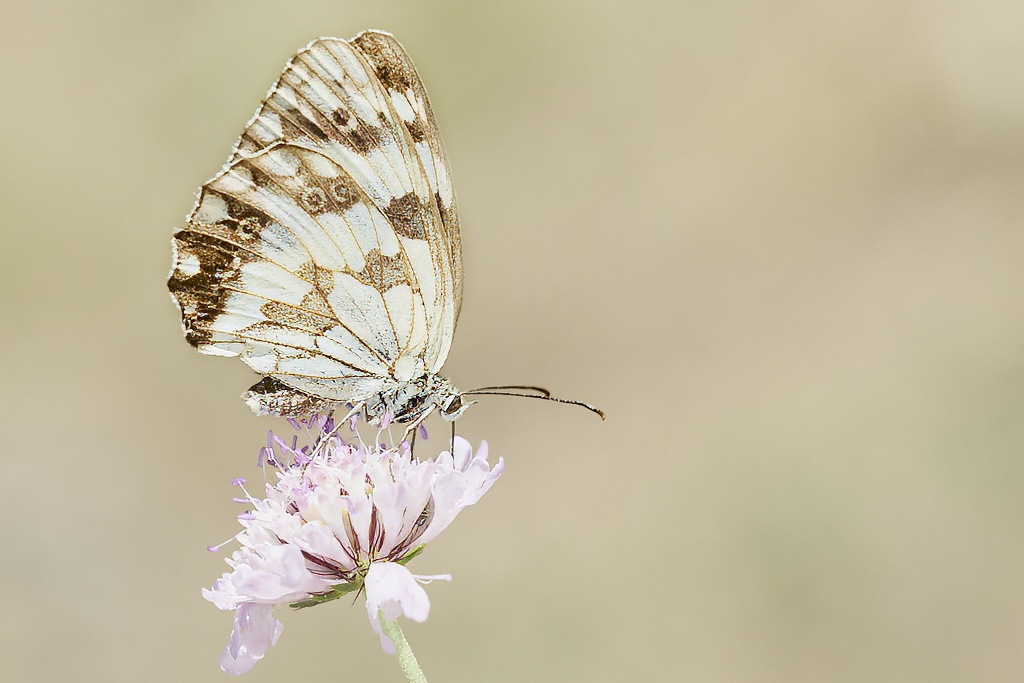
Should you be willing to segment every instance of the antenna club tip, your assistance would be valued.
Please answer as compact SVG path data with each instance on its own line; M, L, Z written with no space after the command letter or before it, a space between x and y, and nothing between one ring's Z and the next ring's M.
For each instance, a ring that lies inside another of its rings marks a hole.
M595 406L579 401L572 400L554 397L546 390L538 387L516 386L487 387L461 393L460 396L465 396L478 395L483 396L490 395L511 396L543 400L572 405L580 406L598 415L604 421L606 417L604 412ZM516 389L531 390L541 392L536 394L520 393L514 393L507 391L502 391L506 389Z

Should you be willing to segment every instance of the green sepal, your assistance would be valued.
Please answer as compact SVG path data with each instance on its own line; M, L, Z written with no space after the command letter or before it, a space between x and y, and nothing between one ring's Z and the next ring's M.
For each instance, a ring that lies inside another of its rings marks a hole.
M412 559L422 552L425 548L425 544L421 544L415 548L409 553L401 558L395 561L396 563L404 566Z
M311 595L308 599L290 604L291 608L300 609L314 606L340 598L351 592L358 590L362 585L362 581L355 581L350 583L337 584L328 592Z

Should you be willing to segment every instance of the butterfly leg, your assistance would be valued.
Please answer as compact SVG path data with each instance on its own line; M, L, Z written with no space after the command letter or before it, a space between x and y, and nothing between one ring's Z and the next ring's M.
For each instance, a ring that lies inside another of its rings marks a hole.
M429 413L422 415L410 423L405 429L403 433L403 440L409 442L411 451L415 444L416 432L429 414Z
M455 422L453 419L451 422L451 436L450 453L453 459L453 463L455 460L455 456L454 452L455 448L456 426Z
M333 429L319 440L311 456L316 457L321 451L327 442L338 433L342 426L349 423L352 418L363 410L365 404L361 402L353 406L345 416L340 420L336 421Z

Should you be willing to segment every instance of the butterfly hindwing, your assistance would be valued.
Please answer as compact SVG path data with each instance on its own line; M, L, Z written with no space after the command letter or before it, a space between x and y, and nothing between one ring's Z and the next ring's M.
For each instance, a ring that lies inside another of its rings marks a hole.
M187 227L175 236L176 265L169 284L181 307L187 337L200 351L221 355L240 355L254 370L316 395L358 395L373 393L416 331L426 320L400 248L384 217L363 199L343 208L345 176L312 151L280 144L230 166L204 187ZM349 233L345 239L337 239L343 230Z
M447 357L461 304L462 272L461 242L450 169L424 86L404 48L388 33L367 30L349 41L332 38L319 38L294 56L237 143L229 163L275 143L286 142L319 150L345 168L392 224L399 235L425 254L412 262L423 286L423 297L428 316L428 338L423 356L429 368L437 371Z
M357 403L392 383L441 366L448 353L461 300L461 248L448 166L423 87L402 47L389 34L366 32L349 42L337 39L316 40L293 58L242 135L224 169L203 187L187 227L175 234L175 264L168 285L181 310L187 339L203 353L241 356L245 363L273 380L255 385L248 396L274 412L290 412L294 406L310 407L305 398L287 397L289 388L318 399Z

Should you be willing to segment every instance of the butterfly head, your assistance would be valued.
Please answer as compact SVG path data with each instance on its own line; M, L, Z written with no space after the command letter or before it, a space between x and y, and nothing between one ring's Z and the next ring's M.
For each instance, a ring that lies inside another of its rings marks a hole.
M449 421L453 421L459 417L468 407L477 401L464 400L462 394L455 394L447 398L446 402L439 405L441 417Z

